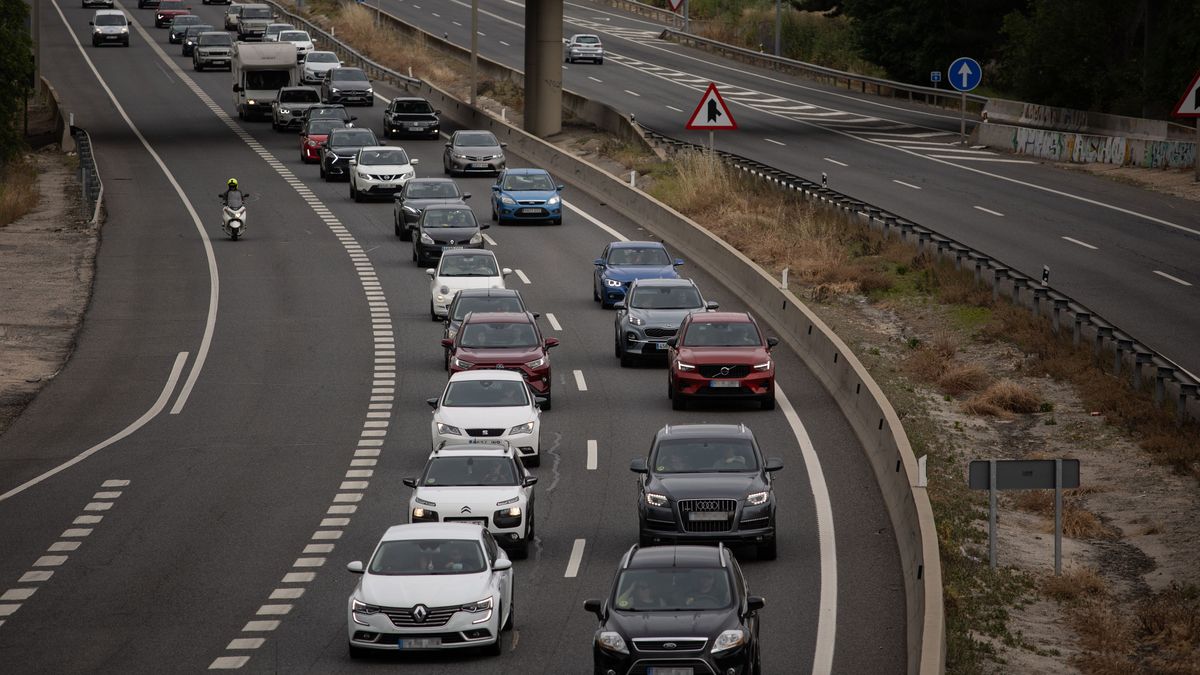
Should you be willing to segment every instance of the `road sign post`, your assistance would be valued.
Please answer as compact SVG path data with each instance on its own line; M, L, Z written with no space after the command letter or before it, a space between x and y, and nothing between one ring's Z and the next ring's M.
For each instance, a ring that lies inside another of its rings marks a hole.
M1080 484L1080 461L1070 459L1038 460L973 460L969 466L969 488L974 489L987 489L989 493L989 567L995 570L997 557L996 548L997 491L1006 490L1055 489L1055 533L1054 548L1056 577L1061 575L1062 501L1062 490L1078 488Z
M982 68L975 60L967 57L960 57L951 63L946 74L950 84L955 90L961 92L960 105L960 139L963 144L967 143L965 123L966 92L973 90L980 84L982 77Z
M939 84L942 79L942 71L931 71L930 76L930 80L933 84L935 88L938 88Z
M1200 182L1200 72L1197 72L1172 113L1174 117L1189 118L1194 118L1196 126L1196 144L1197 150L1194 162L1194 182Z

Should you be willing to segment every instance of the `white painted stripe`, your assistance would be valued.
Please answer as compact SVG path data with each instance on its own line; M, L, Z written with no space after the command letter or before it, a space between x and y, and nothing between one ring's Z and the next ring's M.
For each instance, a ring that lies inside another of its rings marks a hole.
M956 153L950 156L956 159L975 159L981 157L997 157L997 153L986 151L982 151L960 148L940 147L932 149L938 152L949 153ZM908 144L899 146L901 149L921 151L929 150L931 148L910 146Z
M562 328L557 319L553 313L547 313L545 316L553 329L561 332Z
M264 632L276 630L280 624L280 621L276 620L255 620L247 623L242 630L244 632Z
M640 97L640 94L637 93L633 91L626 89L624 92L631 95L635 97Z
M73 524L79 525L86 524L98 524L104 517L100 515L82 515L77 517L73 520Z
M373 476L374 472L373 470L348 470L345 475L346 478L369 478Z
M596 470L598 465L598 446L596 440L587 440L587 447L586 466L587 470Z
M588 79L598 83L603 83L603 80L601 80L592 76L588 76Z
M249 660L250 656L223 656L215 659L208 667L209 670L228 670L239 669L245 665Z
M988 213L995 216L1002 217L1004 216L1004 214L981 206L975 205L973 208L983 212Z
M65 538L68 537L85 537L91 534L93 530L92 528L71 528L64 531L60 536Z
M335 540L340 539L343 534L341 530L319 530L314 532L312 539L315 540Z
M1038 162L1022 160L982 157L947 155L928 155L927 157L938 159L969 161L976 161L1000 163L1023 164L1035 164ZM1124 212L1158 222L1156 219L1132 212L1128 212L1123 209L1115 207L1108 207L1119 211ZM1090 202L1090 200L1074 197L1076 196L1063 193L1066 196L1079 199ZM1053 193L1058 191L1051 190L1047 190ZM1200 230L1195 232L1200 235Z
M113 479L104 481L101 487L106 488L124 487L130 484L130 480L123 480Z
M268 604L260 606L256 613L258 615L285 615L289 613L293 606L290 604Z
M231 640L226 648L228 650L237 650L256 649L262 646L265 641L264 638L239 638Z
M315 573L311 572L289 572L282 578L282 583L307 583L313 581L315 578Z
M369 420L364 422L364 428L386 428L389 424L389 422L385 421ZM394 382L394 380L390 382Z
M115 499L121 496L122 492L118 491L107 491L103 492L98 492L93 495L92 500L102 500Z
M0 617L8 617L13 615L21 606L21 604L0 604Z
M899 180L893 179L892 182L896 183L909 188L917 190L923 189L919 186Z
M498 246L497 242L489 235L487 233L483 233L482 236L484 240L488 243L488 245L493 247Z
M309 544L304 547L301 553L305 555L318 554L330 554L335 548L333 544Z
M777 141L770 138L764 138L763 140L770 143L780 146L786 146L786 144L782 142Z
M304 595L305 589L294 587L288 588L278 588L272 591L268 599L275 600L296 599Z
M388 434L386 429L381 429L379 430L364 430L361 434L362 437L367 438L373 437L380 438L384 437Z
M293 566L300 568L319 567L323 565L326 559L323 557L301 557L296 560Z
M26 583L46 581L53 575L53 571L45 570L26 571L17 582L22 583Z
M1098 247L1095 246L1074 238L1065 236L1061 236L1062 239L1075 244L1086 248L1092 250L1098 250Z
M327 509L326 513L330 515L353 514L357 511L357 506L352 504L339 504L337 505L332 505Z
M52 556L40 556L33 564L34 567L55 567L60 566L67 561L68 556L62 555L56 555Z
M500 40L499 43L504 46L511 46L510 44L503 40Z
M848 167L848 164L835 160L831 158L825 157L824 161L830 162L843 167Z
M525 284L531 284L531 282L527 275L520 269L515 269L514 272L521 280Z
M106 511L111 509L113 505L113 502L89 502L84 508L85 511Z
M583 374L581 370L574 370L573 372L575 381L577 386L578 390L582 392L587 391L587 386Z
M79 541L59 541L51 545L47 550L50 552L68 552L73 551L79 548L82 543Z
M15 588L7 590L0 596L0 602L13 601L22 601L26 600L33 595L37 588Z
M678 108L670 105L664 105L669 109L681 113L685 111L683 110Z
M1194 285L1184 280L1162 271L1157 270L1153 270L1153 273L1160 276L1179 284L1185 286L1191 286Z
M342 517L338 517L336 518L323 518L320 525L322 527L344 527L350 524L350 518Z
M565 578L573 578L577 576L586 544L586 539L579 538L574 540L568 563L564 575Z
M339 503L355 503L361 501L364 496L360 493L340 493L335 495L334 502Z
M351 466L375 466L378 460L372 459L351 459Z

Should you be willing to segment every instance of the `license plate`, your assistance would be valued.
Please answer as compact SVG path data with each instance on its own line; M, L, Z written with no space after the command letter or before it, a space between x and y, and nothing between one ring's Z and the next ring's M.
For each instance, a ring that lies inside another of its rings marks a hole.
M489 167L490 166L486 163L473 163L472 165L471 163L471 168L480 169L485 169Z
M428 638L403 638L399 639L398 644L399 649L435 649L441 647L441 637L430 637Z
M537 214L541 212L541 209L535 208L523 208L519 209L519 213L524 214Z
M441 250L450 250L461 249L466 248L462 245L443 245Z
M738 388L741 383L737 380L712 380L710 383L710 387L715 388Z
M689 515L689 520L694 521L723 521L728 520L728 514L724 512L691 512Z
M660 351L664 351L667 350L668 346L666 343L655 343L655 349Z
M227 60L223 59L215 59L208 62L214 65L225 65L227 64Z
M652 667L647 668L647 675L694 675L694 670L690 667Z

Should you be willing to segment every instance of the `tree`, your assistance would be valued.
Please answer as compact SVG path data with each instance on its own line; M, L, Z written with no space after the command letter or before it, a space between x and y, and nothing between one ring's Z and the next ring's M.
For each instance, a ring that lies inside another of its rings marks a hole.
M27 24L29 9L24 0L0 0L0 83L6 83L0 86L0 162L4 162L19 152L22 138L17 114L22 108L24 97L28 91L33 68L33 59Z

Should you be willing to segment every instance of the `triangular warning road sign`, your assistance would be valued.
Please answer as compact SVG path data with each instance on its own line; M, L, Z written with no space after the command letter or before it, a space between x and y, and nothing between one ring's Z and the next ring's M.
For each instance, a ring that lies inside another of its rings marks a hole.
M668 4L671 11L678 13L684 1L685 0L668 0Z
M1188 88L1177 105L1172 115L1178 117L1196 118L1200 117L1200 72L1197 72Z
M686 125L687 130L737 130L737 125L727 106L716 87L715 83L710 83L694 112Z

